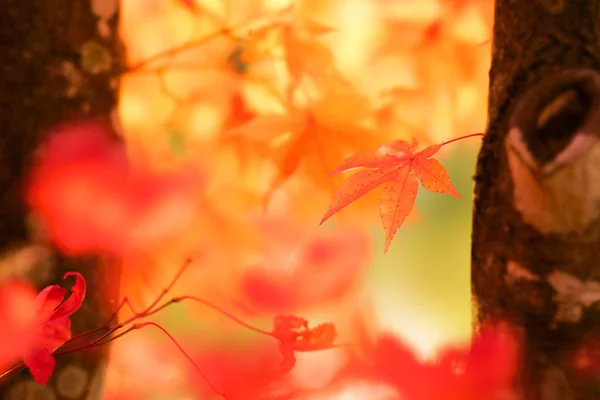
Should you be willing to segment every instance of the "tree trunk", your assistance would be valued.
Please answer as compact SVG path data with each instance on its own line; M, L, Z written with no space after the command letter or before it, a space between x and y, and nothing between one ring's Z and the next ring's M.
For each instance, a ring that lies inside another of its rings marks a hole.
M600 398L600 78L598 70L600 66L600 0L496 0L487 131L479 157L476 176L472 258L472 285L478 322L501 319L510 321L519 328L525 346L517 383L517 398L523 400L590 400Z
M118 78L112 71L118 70L122 58L117 29L117 1L105 0L93 2L78 0L2 0L0 18L0 161L0 250L13 259L20 255L29 254L25 249L34 242L28 224L27 210L22 200L24 180L33 159L34 151L51 128L59 122L82 117L96 118L109 124L111 113L116 110ZM97 259L70 259L51 249L51 256L23 269L5 261L0 266L0 281L10 278L29 279L38 289L54 283L65 284L61 276L67 271L79 271L86 279L88 286L87 296L82 307L72 318L72 327L74 334L103 325L111 314L118 284L118 270L99 267ZM107 348L101 348L58 357L56 369L50 382L45 386L35 384L27 369L0 383L0 398L7 400L40 399L69 400L101 398L104 372L107 362Z

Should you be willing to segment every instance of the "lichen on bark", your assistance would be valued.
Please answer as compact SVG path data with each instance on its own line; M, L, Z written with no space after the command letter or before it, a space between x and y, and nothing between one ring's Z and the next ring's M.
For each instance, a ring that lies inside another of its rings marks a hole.
M89 74L81 68L81 46L91 39L110 51L114 70L119 70L122 51L117 35L101 36L97 28L98 17L93 13L91 1L51 0L28 1L4 0L0 17L0 52L2 59L0 66L0 124L2 132L0 136L0 253L5 254L19 248L26 249L33 242L26 207L21 196L28 171L34 159L35 151L51 128L60 122L87 117L95 119L110 126L110 114L117 105L117 88L110 84L115 78L111 70L103 70L95 74ZM17 278L27 279L39 289L53 283L62 284L63 273L70 270L80 271L88 282L88 294L81 309L72 317L72 328L75 333L101 326L111 314L116 299L119 280L118 267L101 265L96 257L69 258L52 249L52 262L31 262L31 268L12 270L14 263L0 263L0 279ZM99 348L58 358L56 370L50 382L44 387L33 382L27 370L14 375L0 383L0 398L10 400L31 398L65 400L101 399L101 378L107 363L107 348ZM117 32L118 12L106 21L112 32ZM70 67L65 74L65 65Z

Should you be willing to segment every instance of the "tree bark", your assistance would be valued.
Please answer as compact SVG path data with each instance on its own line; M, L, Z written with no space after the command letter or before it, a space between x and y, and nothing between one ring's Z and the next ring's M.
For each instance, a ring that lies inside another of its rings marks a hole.
M0 18L0 172L0 249L8 258L27 253L28 246L35 242L28 227L28 212L22 198L24 183L36 149L50 129L60 122L89 116L110 125L110 116L116 111L118 78L112 71L118 70L122 59L117 29L118 17L118 1L107 0L92 2L88 0L2 0ZM82 307L72 318L73 334L97 327L105 323L113 310L118 288L118 268L100 268L98 258L71 259L50 248L50 257L45 256L38 262L16 268L14 263L3 262L0 266L0 280L16 278L29 280L39 289L51 284L69 285L61 278L66 271L79 271L86 279L88 286L87 296ZM0 383L0 398L8 400L39 399L72 400L101 398L104 372L108 355L106 347L58 357L56 369L50 382L45 386L35 384L27 369Z
M600 83L599 66L600 0L496 0L487 132L479 155L476 176L472 248L472 285L478 323L501 319L510 321L519 328L523 342L523 356L518 377L516 398L524 400L590 400L600 398Z

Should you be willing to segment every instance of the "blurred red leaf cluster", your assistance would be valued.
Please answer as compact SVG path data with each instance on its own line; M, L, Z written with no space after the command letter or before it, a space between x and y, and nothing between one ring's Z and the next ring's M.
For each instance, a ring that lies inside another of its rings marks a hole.
M245 268L240 277L240 290L245 309L263 313L295 312L316 307L321 307L343 299L359 285L371 258L371 246L369 237L363 230L355 229L320 231L312 227L301 226L283 218L264 218L257 221L258 232L264 239L268 246L260 261Z
M392 336L384 336L379 339L374 351L375 357L374 369L379 378L395 387L406 398L412 400L432 400L436 399L453 400L475 400L492 399L502 394L508 394L512 391L519 358L519 347L515 335L506 324L497 324L484 327L475 334L470 346L462 347L450 347L442 350L432 362L420 362L411 349Z
M361 356L342 365L322 393L331 393L334 388L352 387L356 382L368 382L375 387L383 385L397 394L390 398L406 400L485 400L514 394L514 381L519 359L519 343L511 328L504 323L483 326L474 336L471 343L465 346L451 346L441 350L434 359L423 360L407 345L395 335L382 333L370 347L361 347ZM206 368L208 379L214 379L213 384L222 389L224 397L229 400L272 399L309 399L312 392L291 376L286 376L280 368L290 363L279 364L273 348L259 342L242 348L213 350L207 355L197 358L199 365ZM283 318L283 325L301 328L307 325L307 321L298 317L288 316ZM333 325L323 324L323 331L334 333ZM207 388L196 380L198 388L206 394ZM333 344L326 339L322 344L328 347Z
M42 147L32 171L27 188L26 198L34 213L53 242L64 252L71 255L98 252L106 252L120 255L139 240L149 242L173 232L179 232L182 223L190 222L195 212L193 192L202 188L202 177L192 169L182 169L175 172L155 172L144 166L132 165L128 160L125 145L115 137L111 137L111 131L102 125L87 121L64 124L50 133L48 142ZM152 229L161 231L154 233Z

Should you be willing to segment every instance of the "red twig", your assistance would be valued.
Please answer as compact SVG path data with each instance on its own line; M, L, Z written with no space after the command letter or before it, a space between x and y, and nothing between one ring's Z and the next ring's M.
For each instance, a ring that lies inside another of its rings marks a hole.
M474 133L476 134L471 134L458 137L441 143L441 146L444 146L451 143L468 138L475 137L483 137L484 135L484 133Z
M215 305L208 301L199 297L190 295L186 295L173 298L161 306L157 308L145 316L153 315L158 312L172 304L180 302L186 300L191 300L206 306L214 310L247 329L266 336L275 337L271 332L260 329L253 326L247 323L236 317L232 314Z
M215 387L197 364L179 343L166 329L159 324L151 321L134 324L122 332L106 340L96 340L88 344L75 349L65 351L55 352L55 356L63 355L90 348L101 346L113 341L135 330L141 329L147 326L153 326L159 329L170 339L184 356L193 366L205 381L210 388L217 394L224 397L220 390Z

